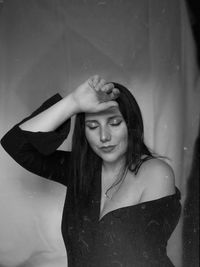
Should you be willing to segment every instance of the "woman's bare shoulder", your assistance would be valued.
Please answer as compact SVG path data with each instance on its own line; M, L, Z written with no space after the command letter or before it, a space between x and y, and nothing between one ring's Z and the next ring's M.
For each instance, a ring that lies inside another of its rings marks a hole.
M142 164L139 174L140 177L139 177L142 181L143 187L144 189L140 201L149 201L155 199L161 198L175 193L175 179L173 170L170 165L163 160L157 158L155 159L148 160Z

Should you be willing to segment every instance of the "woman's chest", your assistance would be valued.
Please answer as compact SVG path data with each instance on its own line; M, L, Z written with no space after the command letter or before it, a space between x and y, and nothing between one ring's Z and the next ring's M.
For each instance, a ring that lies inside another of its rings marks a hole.
M118 209L131 206L136 205L141 202L140 201L141 197L144 190L144 186L143 185L140 181L135 179L131 176L127 176L125 180L123 182L116 185L112 187L108 190L107 188L108 188L105 182L101 182L101 191L100 212L100 219L108 213Z

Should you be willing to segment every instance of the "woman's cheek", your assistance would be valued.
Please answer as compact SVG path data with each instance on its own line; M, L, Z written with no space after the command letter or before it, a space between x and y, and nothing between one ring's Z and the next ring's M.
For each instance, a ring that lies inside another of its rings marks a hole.
M97 147L97 142L94 134L92 134L86 131L86 138L90 146L94 151L95 149L96 145Z

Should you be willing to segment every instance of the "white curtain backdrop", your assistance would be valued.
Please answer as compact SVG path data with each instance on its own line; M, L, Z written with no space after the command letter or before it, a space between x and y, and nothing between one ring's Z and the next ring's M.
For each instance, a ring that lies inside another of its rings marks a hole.
M199 91L200 83L196 60L195 48L188 19L187 11L184 0L56 0L20 0L16 1L5 0L0 13L0 133L1 137L16 123L29 114L46 99L58 91L64 96L90 76L98 73L110 81L115 81L123 84L129 88L135 96L142 110L145 126L145 139L147 144L158 153L170 158L169 164L173 167L176 177L176 184L182 192L182 205L187 195L186 183L190 170L194 142L197 134L199 119ZM0 267L67 267L67 258L60 228L63 204L66 190L64 186L43 179L30 173L19 166L0 147ZM168 245L168 255L177 267L182 267L182 217L180 222L172 236ZM70 149L70 140L63 144L62 149Z

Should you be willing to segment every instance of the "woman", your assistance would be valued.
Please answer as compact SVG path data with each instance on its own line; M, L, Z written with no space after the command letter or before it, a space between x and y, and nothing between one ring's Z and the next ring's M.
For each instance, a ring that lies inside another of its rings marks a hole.
M121 267L173 266L166 253L167 242L179 219L181 207L179 202L180 194L174 183L173 171L169 165L151 153L144 143L143 138L143 123L141 113L136 101L130 92L120 84L107 82L99 76L95 75L89 79L70 94L62 99L58 94L47 101L29 117L14 127L3 137L1 142L6 151L21 165L28 170L36 174L63 184L67 186L67 191L62 220L62 232L68 256L68 267L75 267ZM76 120L72 143L72 151L68 152L56 150L67 136L70 128L70 117L76 114Z

